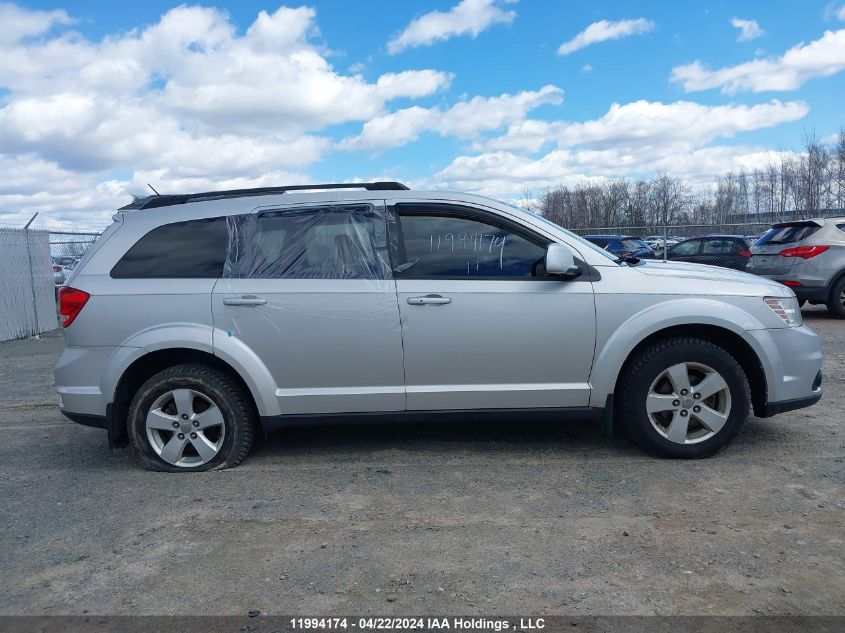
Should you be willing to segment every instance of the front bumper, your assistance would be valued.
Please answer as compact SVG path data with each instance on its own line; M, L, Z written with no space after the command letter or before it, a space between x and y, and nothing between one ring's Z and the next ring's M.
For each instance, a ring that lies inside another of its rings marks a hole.
M748 332L748 336L757 353L766 377L766 396L763 410L756 412L762 417L768 417L779 413L813 405L822 397L821 380L822 353L819 337L807 326L755 330Z
M771 417L786 412L808 407L817 403L821 398L823 394L822 390L818 388L818 392L806 397L792 400L776 402L770 402L766 403L763 411L761 417Z

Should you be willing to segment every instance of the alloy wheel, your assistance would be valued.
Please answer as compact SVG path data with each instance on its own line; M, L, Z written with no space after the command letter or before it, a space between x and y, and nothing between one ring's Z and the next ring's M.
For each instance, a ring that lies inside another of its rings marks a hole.
M190 468L206 464L216 456L222 447L225 435L225 425L222 411L208 396L196 390L185 388L171 390L158 397L150 408L145 421L146 432L149 443L158 456L168 463L180 467Z
M691 444L706 441L718 433L727 421L731 410L731 395L729 385L715 369L700 363L678 363L661 372L649 388L646 400L646 408L650 422L657 432L668 440L680 444Z

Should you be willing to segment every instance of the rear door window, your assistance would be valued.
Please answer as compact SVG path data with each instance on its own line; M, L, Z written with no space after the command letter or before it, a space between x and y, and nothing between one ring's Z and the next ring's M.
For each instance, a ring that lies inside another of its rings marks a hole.
M684 256L695 255L699 253L701 242L698 240L689 240L691 241L682 242L671 249L671 254L673 255Z
M359 204L299 208L258 213L234 218L229 224L229 245L224 277L256 279L384 279L390 277L389 257L387 253L385 219L383 215L375 212L370 204Z
M226 255L226 218L218 217L165 224L150 231L131 247L111 270L111 277L124 279L133 278L216 278L221 275Z
M703 242L702 253L706 255L713 254L721 254L730 253L734 243L732 240L716 239L710 239Z

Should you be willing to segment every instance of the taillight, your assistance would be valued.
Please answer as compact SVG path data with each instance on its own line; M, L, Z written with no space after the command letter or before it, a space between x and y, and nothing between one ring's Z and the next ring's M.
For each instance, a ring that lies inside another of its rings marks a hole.
M780 282L784 285L790 287L799 287L802 285L800 282L796 281L787 280Z
M65 328L71 325L74 320L86 303L90 296L87 292L70 287L60 287L58 294L58 308L61 325Z
M749 251L745 250L741 250L738 255L744 258L751 258L753 254Z
M817 246L800 246L786 249L780 252L780 256L787 257L799 257L806 260L821 254L828 250L830 247L826 245L821 245Z

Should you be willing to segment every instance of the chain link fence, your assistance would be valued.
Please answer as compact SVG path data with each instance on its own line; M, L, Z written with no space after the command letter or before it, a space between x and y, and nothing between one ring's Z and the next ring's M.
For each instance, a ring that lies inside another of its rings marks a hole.
M50 230L50 248L51 256L59 263L72 268L84 255L100 234L100 232L92 231L54 230Z
M0 305L0 341L35 335L57 328L55 298L55 277L52 265L49 231L24 228L0 228L0 294L4 298Z
M754 223L659 225L601 227L572 230L576 233L617 256L631 255L644 258L707 264L744 271L751 257L751 246L771 227L771 223L755 222Z
M56 301L57 289L65 280L100 234L96 231L81 231L0 226L0 292L4 300L0 303L0 341L37 335L57 328Z

